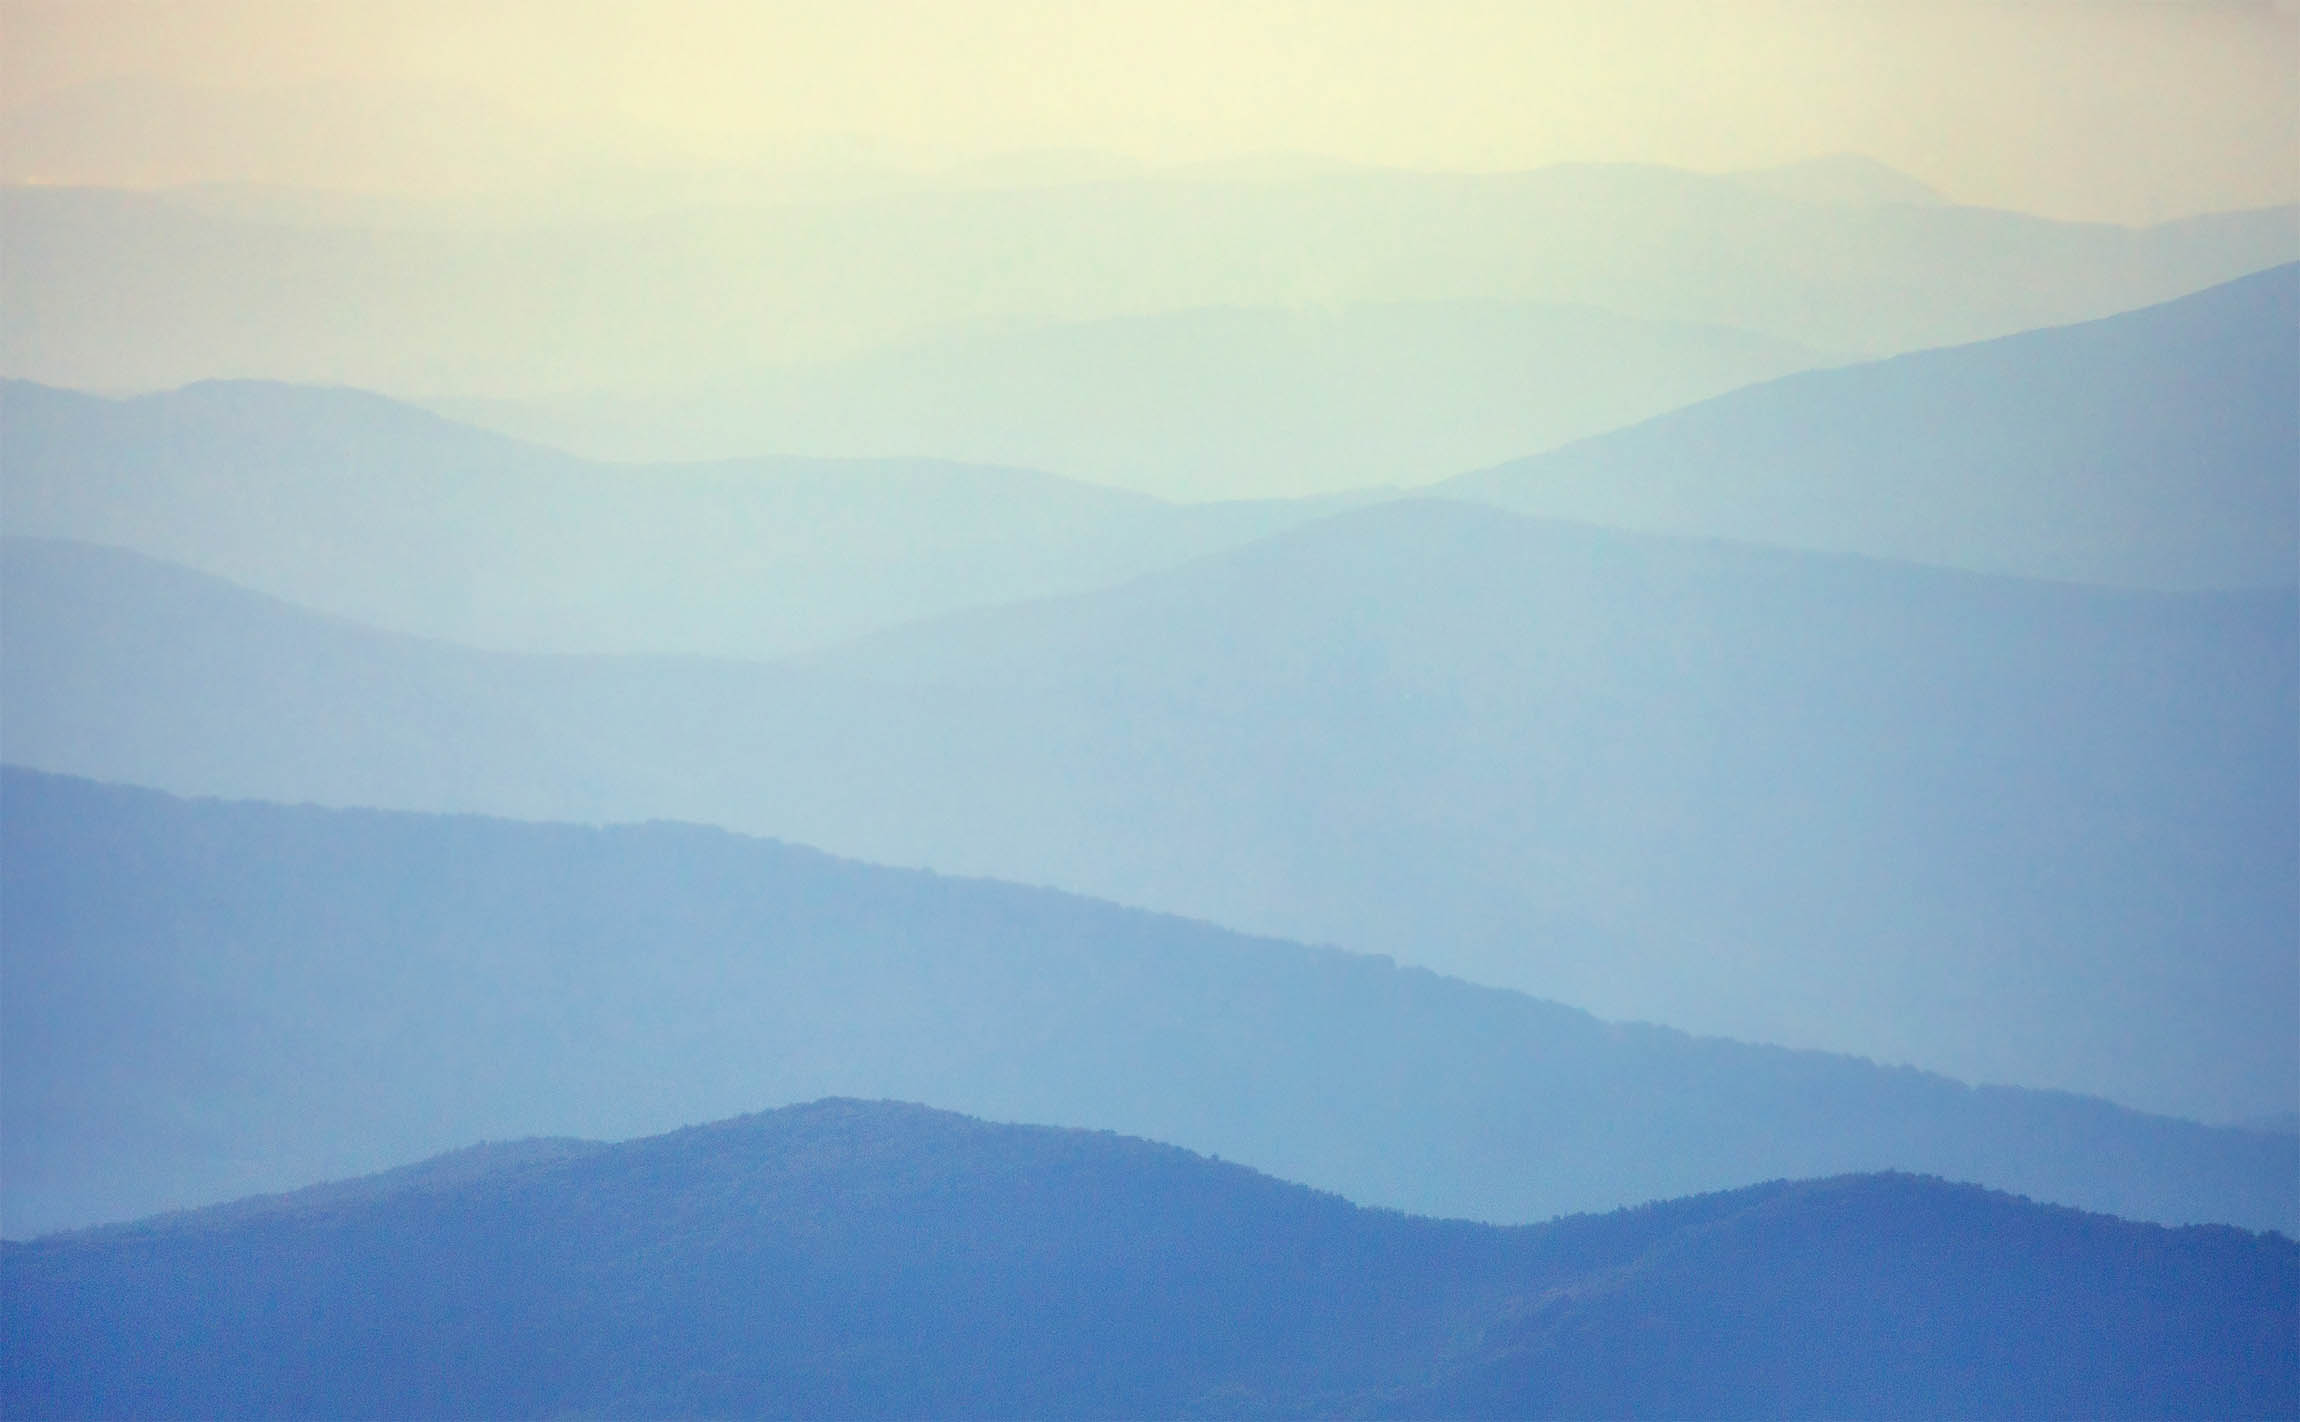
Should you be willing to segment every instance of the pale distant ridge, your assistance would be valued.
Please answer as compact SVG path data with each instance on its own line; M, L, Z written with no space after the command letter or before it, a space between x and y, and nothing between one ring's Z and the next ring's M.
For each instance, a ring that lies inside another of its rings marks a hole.
M1333 503L1227 502L1186 507L1033 470L932 459L754 459L634 466L578 459L356 389L217 380L119 401L12 380L0 383L0 518L11 535L89 540L181 563L312 608L403 632L507 650L773 657L967 607L1091 589L1315 518Z
M0 372L87 389L153 389L214 375L336 382L430 398L536 398L578 390L654 394L722 385L762 368L860 358L975 322L1066 324L1210 308L1337 309L1396 303L1575 303L1646 321L1721 326L1822 351L1893 353L2108 315L2300 258L2300 217L2293 208L2214 214L2139 229L1956 206L1820 204L1770 193L1739 178L1633 165L1569 164L1508 175L1356 170L1247 180L1173 177L970 191L902 192L805 205L690 205L623 219L418 229L386 213L347 212L343 221L215 215L213 202L161 193L16 187L0 193L0 226L10 257L0 276Z
M1731 539L2101 585L2179 589L2290 586L2300 577L2300 265L2289 264L2164 304L2091 322L1843 368L1790 375L1556 451L1448 480L1438 491L1524 512L1644 531Z
M1922 206L1944 206L1948 200L1934 188L1892 167L1862 155L1848 153L1823 156L1730 175L1755 189L1804 202L1855 207L1903 204Z
M1185 499L1304 495L1360 486L1424 483L1496 460L1547 449L1756 381L1844 358L1806 344L1720 326L1635 318L1572 303L1467 298L1455 301L1205 307L1089 320L968 323L846 361L765 368L687 390L631 393L598 390L529 399L435 402L453 415L601 457L651 459L779 452L879 456L922 454L1054 470L1110 485Z

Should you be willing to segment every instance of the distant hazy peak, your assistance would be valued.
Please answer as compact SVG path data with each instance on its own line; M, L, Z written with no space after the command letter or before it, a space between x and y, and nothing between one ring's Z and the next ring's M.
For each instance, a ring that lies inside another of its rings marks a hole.
M1950 204L1944 195L1918 179L1862 154L1840 153L1732 174L1732 179L1748 187L1788 199L1818 205L1858 207L1891 205L1942 206Z
M639 461L572 454L551 443L493 429L424 405L350 385L246 378L204 379L160 390L113 393L88 391L17 377L0 377L0 428L33 429L32 420L104 421L67 426L50 437L83 447L130 429L149 441L134 451L142 470L161 460L182 460L188 439L232 440L221 456L239 465L286 448L358 455L361 469L390 463L409 469L501 472L507 460L517 459L564 480L584 475L644 478L660 484L673 478L733 475L768 482L820 484L877 479L920 489L989 487L1021 496L1037 493L1126 509L1166 504L1156 496L1037 469L983 461L889 456L759 456Z
M1790 373L1543 454L1459 476L1431 490L1550 517L1628 529L1822 550L2029 578L2166 591L2291 585L2300 435L2292 399L2300 353L2300 263L2285 263L2140 309L1859 364Z
M288 441L367 446L378 440L456 442L479 454L569 458L536 442L457 421L426 408L357 387L330 383L237 378L204 379L165 389L116 392L83 390L17 377L0 377L0 421L72 419L108 421L115 430L122 418L148 421L170 430L173 441L195 426L259 437L275 443ZM96 431L74 427L74 438L89 439Z

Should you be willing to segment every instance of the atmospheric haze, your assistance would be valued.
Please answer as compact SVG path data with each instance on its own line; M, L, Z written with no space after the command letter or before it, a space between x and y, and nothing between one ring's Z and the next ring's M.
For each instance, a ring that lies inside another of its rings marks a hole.
M435 190L503 183L536 164L830 165L854 159L931 169L1038 153L1042 172L1094 172L1097 165L1215 163L1286 152L1383 167L1504 172L1568 161L1630 161L1720 172L1855 150L1909 172L1961 201L2069 218L2135 222L2293 201L2300 193L2293 119L2299 22L2290 7L2254 3L1820 6L1776 0L1511 4L1456 0L1405 8L1359 0L1046 6L1025 1L626 5L607 0L302 5L289 0L9 0L3 88L17 109L70 115L12 133L9 177L146 186L210 180ZM231 149L202 148L217 109L245 124Z
M0 0L0 1410L11 1416L2290 1416L2300 1404L2300 317L2300 16L2290 4L1095 3Z

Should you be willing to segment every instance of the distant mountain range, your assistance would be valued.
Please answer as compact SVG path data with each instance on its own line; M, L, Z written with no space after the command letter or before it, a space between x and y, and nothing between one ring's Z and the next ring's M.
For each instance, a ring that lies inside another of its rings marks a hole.
M1512 1231L1374 1212L1186 1152L1123 1137L982 1123L907 1106L828 1101L607 1147L504 1159L334 1193L0 1248L0 1395L10 1416L689 1416L2278 1417L2300 1406L2300 1253L2289 1239L2224 1229L2161 1230L1899 1174L1780 1184Z
M756 459L636 466L596 463L477 430L359 391L223 381L123 401L0 381L0 519L12 535L92 540L176 562L312 608L387 628L501 650L776 657L967 608L1095 589L1252 541L1396 492L1372 488L1349 497L1176 505L1027 470L927 460ZM1536 458L1450 479L1441 494L1609 526L1942 564L2028 577L2161 589L2292 586L2300 575L2300 436L2300 266L2288 266L2177 301L2084 325L1778 380ZM1074 350L1016 337L1018 407L984 416L1054 440L1074 417L1090 439L1133 429L1110 448L1154 448L1171 427L1210 476L1238 461L1327 448L1331 467L1371 471L1444 422L1458 371L1433 355L1441 326L1517 318L1477 310L1433 317L1403 310L1327 318L1240 312L1153 318L1162 376L1121 380L1148 426L1090 403L1080 372L1122 355L1082 328ZM1337 392L1296 413L1332 436L1293 441L1292 453L1217 444L1239 433L1223 416L1167 423L1147 386L1189 384L1251 425L1286 400L1205 360L1209 346L1278 370L1305 360L1348 384L1353 361L1399 361L1418 372L1417 417L1392 423L1381 398ZM1552 334L1543 361L1592 363L1640 328L1599 313L1546 311L1527 316ZM864 382L925 390L942 378L916 371ZM943 354L970 368L999 364L983 351L957 345ZM1462 447L1434 437L1417 460Z
M842 202L693 206L624 218L421 227L379 213L345 220L219 216L201 194L22 186L0 192L0 231L11 257L0 273L0 373L95 390L150 390L221 375L349 384L424 397L532 398L592 390L639 394L713 387L768 366L852 359L974 323L1076 323L1214 308L1333 310L1391 303L1575 303L1646 321L1721 326L1825 351L1882 355L2109 315L2300 258L2300 214L2289 208L2208 216L2140 230L1936 204L1808 201L1745 179L1631 165L1564 165L1511 175L1295 170L1256 180L1162 175L988 190L891 192Z
M1838 153L1731 174L1733 178L1751 187L1803 202L1854 207L1878 207L1898 205L1943 206L1949 202L1937 189L1886 164L1856 153Z
M1585 162L1511 173L1395 170L1289 152L1182 165L1059 147L925 169L873 137L768 139L519 114L453 82L254 84L121 74L0 100L0 1417L2300 1418L2300 205L2127 226L1977 208L1852 152L1732 174ZM2069 210L2190 211L2133 186Z
M0 183L153 186L173 180L189 184L173 193L229 215L447 226L625 218L712 202L823 201L937 191L1026 188L1162 178L1262 181L1362 171L1362 165L1319 155L1280 152L1159 167L1124 153L1088 148L1031 149L930 166L903 163L896 151L859 136L756 154L756 163L701 166L591 132L578 141L516 116L476 92L440 83L330 82L265 88L199 84L145 73L112 76L48 91L0 108ZM1730 176L1753 187L1808 202L1868 205L1945 201L1926 185L1871 158L1842 152Z
M1784 1177L1901 1167L2140 1218L2300 1226L2300 1137L2196 1126L2060 1094L1967 1086L1909 1070L1602 1022L1570 1009L1369 958L1260 938L1034 889L875 867L691 826L586 827L200 801L7 770L0 795L0 1149L9 1169L0 1228L16 1237L372 1170L474 1140L549 1135L620 1137L822 1093L894 1095L985 1114L1111 1128L1175 1141L1378 1205L1512 1222Z
M2062 1087L2199 1119L2236 1120L2294 1108L2300 905L2300 614L2289 589L2207 595L2106 591L1542 523L1468 504L1376 505L1098 594L980 612L780 665L485 655L315 617L179 570L82 546L11 541L0 554L0 682L7 757L27 766L197 793L579 820L686 819L773 835L872 860L1039 883L1297 939L1372 951L1599 1011L1751 1040L1848 1050L1979 1080Z
M362 391L214 381L163 394L116 401L12 380L0 383L0 520L12 534L87 539L171 559L313 608L400 631L506 650L776 656L959 609L1099 587L1292 526L1353 502L1346 499L1177 505L1030 471L929 460L750 460L635 467L592 462L468 427Z
M2079 582L2161 588L2292 586L2300 575L2300 264L2284 266L2180 300L2090 323L1835 370L1790 375L1547 454L1447 480L1437 490L1526 512L1646 531L1728 538Z
M1058 323L978 323L849 360L728 375L711 388L664 393L588 390L539 399L437 402L443 413L582 453L614 458L717 457L771 450L850 456L939 456L1044 469L1171 497L1301 496L1371 485L1422 483L1596 434L1759 380L1844 359L1802 344L1718 326L1632 319L1585 306L1466 300L1320 307L1222 307Z

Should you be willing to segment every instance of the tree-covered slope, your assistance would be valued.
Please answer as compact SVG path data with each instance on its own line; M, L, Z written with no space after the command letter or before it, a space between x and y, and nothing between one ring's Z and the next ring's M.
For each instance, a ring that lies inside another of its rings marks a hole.
M2300 1402L2300 1254L2287 1239L2219 1228L2167 1231L1906 1176L1856 1177L1748 1190L1511 1230L1380 1213L1169 1147L1105 1134L984 1124L915 1107L828 1101L450 1180L410 1182L355 1198L184 1217L0 1248L0 1394L10 1416L1264 1416L2271 1417Z

